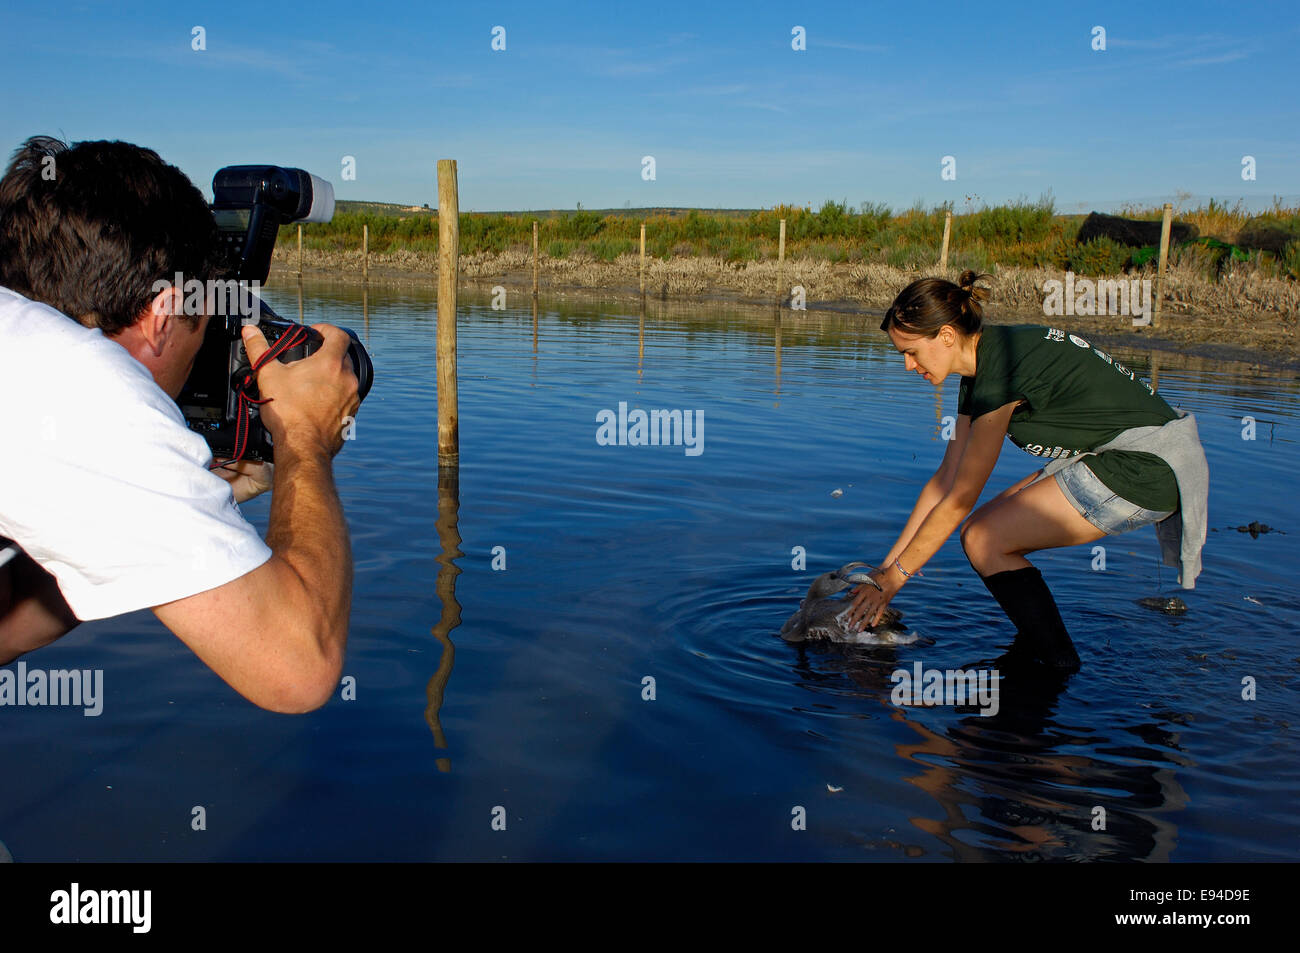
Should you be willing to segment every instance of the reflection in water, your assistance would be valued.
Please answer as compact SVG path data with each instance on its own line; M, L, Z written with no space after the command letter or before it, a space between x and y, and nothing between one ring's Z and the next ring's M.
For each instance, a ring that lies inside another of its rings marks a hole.
M538 333L539 323L538 300L537 294L535 292L532 297L532 316L533 320L532 329L532 351L535 356L538 351Z
M461 538L458 529L459 493L458 467L439 468L438 489L438 515L435 526L440 542L440 552L436 560L439 565L435 587L442 608L439 622L432 628L432 634L443 646L439 665L426 687L427 704L425 718L433 734L436 748L446 749L448 744L439 719L445 688L454 664L455 648L448 634L461 623L461 607L455 596L456 577L462 572L453 561L464 554L460 549ZM450 772L450 759L443 757L435 761L440 772Z
M364 327L364 340L368 349L370 345L369 332L369 308L368 303L369 289L368 283L364 283L362 287L362 308Z
M775 394L779 398L781 390L782 333L781 313L779 308L775 311L774 326L775 375ZM774 405L779 407L779 399Z
M919 830L945 844L957 861L1059 860L1167 861L1177 845L1177 827L1164 816L1183 810L1189 799L1175 776L1176 767L1195 767L1190 759L1176 754L1178 736L1150 723L1125 729L1147 744L1135 745L1100 735L1097 728L1064 725L1053 716L1070 679L1039 672L1000 672L998 711L992 715L971 714L934 729L941 720L893 704L891 675L898 666L895 650L850 648L815 644L801 645L796 671L805 687L818 683L834 694L832 683L846 676L860 693L888 710L890 718L917 733L918 743L893 745L906 770L921 770L902 777L937 801L942 817L912 816L909 821ZM921 847L888 841L882 844L916 857L926 852ZM966 669L992 668L996 663L982 660Z
M642 375L642 371L644 358L644 341L646 302L644 294L640 298L639 313L638 336L638 356L637 373L639 379Z
M548 362L539 362L541 306L493 312L485 294L465 324L466 413L489 455L460 499L479 539L507 535L539 557L504 593L471 571L459 580L456 497L445 487L440 510L428 513L428 453L409 452L412 418L427 416L433 347L427 288L396 297L374 288L373 339L391 365L376 412L388 425L389 483L380 494L361 458L342 459L340 480L367 504L349 515L372 571L361 580L358 613L382 617L392 598L409 598L428 624L428 573L387 575L388 553L422 556L406 514L438 517L441 662L415 669L416 692L428 682L428 721L441 771L453 760L438 719L456 648L478 633L507 642L517 670L541 676L492 679L460 657L456 698L484 698L471 717L452 722L458 751L505 745L483 772L533 799L534 856L555 859L867 859L1128 860L1282 859L1297 829L1294 723L1295 693L1276 693L1272 709L1222 702L1245 672L1294 673L1294 537L1214 533L1215 559L1183 619L1152 616L1132 602L1166 583L1151 528L1126 538L1109 574L1094 573L1087 548L1053 554L1063 586L1062 613L1097 650L1066 688L999 682L999 711L893 706L891 672L914 661L921 649L796 649L775 634L794 603L786 554L798 542L821 562L896 532L943 452L943 434L912 456L901 441L953 413L952 395L922 389L884 337L857 316L786 311L655 304L656 373L646 373L648 305L547 301ZM1259 520L1290 530L1295 503L1257 488L1283 485L1297 458L1291 436L1300 381L1287 374L1257 382L1242 370L1144 351L1113 354L1198 414L1215 478L1223 525ZM728 442L698 459L678 453L605 452L590 437L591 410L626 398L628 345L635 330L640 379L668 404L723 400ZM935 560L935 585L910 591L908 614L948 666L986 658L1006 623L967 566L956 539ZM786 793L824 796L821 832L789 848L748 834L772 816L772 804L731 797L730 792L771 791L786 805ZM681 689L671 707L644 705L634 692L646 671ZM1239 420L1246 413L1281 425L1271 452L1264 435L1243 454ZM409 799L409 770L374 766L386 803ZM854 427L853 406L865 398L891 410L873 427ZM1000 459L993 487L1024 476L1019 453ZM362 310L361 291L349 291L339 321ZM446 857L479 855L427 838ZM528 448L519 449L520 420L529 428ZM481 769L461 755L455 773ZM838 500L824 490L856 483ZM567 478L554 479L558 451Z

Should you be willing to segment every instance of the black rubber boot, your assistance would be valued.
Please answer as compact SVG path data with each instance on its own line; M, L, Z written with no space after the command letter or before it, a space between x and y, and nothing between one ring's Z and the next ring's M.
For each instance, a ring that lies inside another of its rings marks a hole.
M1031 566L1016 570L1010 570L980 577L1018 631L1010 654L1033 659L1058 672L1074 672L1080 668L1080 660L1066 629L1052 594L1036 567Z

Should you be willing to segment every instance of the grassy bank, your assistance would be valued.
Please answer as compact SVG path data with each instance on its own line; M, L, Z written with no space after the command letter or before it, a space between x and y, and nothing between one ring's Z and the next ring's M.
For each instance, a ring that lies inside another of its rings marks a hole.
M618 213L462 214L460 275L466 283L527 293L532 287L531 222L540 221L540 286L548 294L582 291L603 296L635 298L639 283L638 237L641 220L647 221L646 292L657 299L712 299L771 305L779 280L786 296L795 285L803 286L808 311L866 312L885 309L902 288L917 277L935 274L945 209L889 214L887 209L850 210L831 202L818 212L790 208L759 211L627 210ZM1209 355L1235 349L1232 358L1289 365L1300 360L1300 283L1295 277L1296 240L1277 253L1252 252L1243 259L1198 244L1172 250L1165 285L1164 321L1159 329L1133 327L1129 316L1053 317L1050 324ZM985 312L992 322L1049 322L1043 313L1044 282L1061 279L1065 270L1098 277L1121 277L1131 250L1101 242L1080 246L1073 244L1082 216L1056 216L1041 202L955 215L948 277L953 280L967 266L990 274L992 295ZM369 275L372 281L429 284L437 271L437 217L426 210L375 206L361 209L344 207L332 224L304 228L304 274L358 282L362 276L361 226L370 225ZM1175 217L1230 245L1263 231L1300 234L1300 210L1280 208L1260 217L1213 205ZM297 265L295 229L284 229L273 262L273 281L291 280ZM780 216L787 216L787 261L778 266L775 237ZM1155 277L1155 265L1128 268L1127 278ZM1159 210L1147 210L1145 217L1158 221ZM1143 210L1129 209L1125 217L1139 217Z
M854 265L883 265L902 270L923 270L936 264L948 206L900 211L867 202L853 209L844 202L828 201L819 209L784 206L760 210L695 210L657 209L524 213L461 213L460 248L465 256L531 252L533 221L539 221L540 247L546 258L611 262L638 252L640 224L646 223L648 256L657 260L684 259L716 260L733 267L776 260L780 219L787 221L786 258ZM1087 276L1108 276L1130 267L1132 250L1103 238L1079 246L1075 240L1084 215L1056 215L1050 199L954 213L949 266L987 272L997 268L1068 270ZM1300 279L1300 208L1277 207L1258 216L1212 202L1207 206L1177 213L1176 220L1196 226L1201 237L1216 239L1222 246L1188 245L1171 250L1171 264L1215 282L1225 271L1293 281ZM371 252L378 255L405 253L420 257L437 255L438 215L429 209L342 202L333 222L304 226L304 247L317 252L344 252L360 248L363 225L369 227ZM1159 221L1160 209L1124 209L1125 217ZM296 231L282 229L280 248L296 247ZM1234 259L1225 247L1245 243ZM1275 250L1251 248L1257 241Z

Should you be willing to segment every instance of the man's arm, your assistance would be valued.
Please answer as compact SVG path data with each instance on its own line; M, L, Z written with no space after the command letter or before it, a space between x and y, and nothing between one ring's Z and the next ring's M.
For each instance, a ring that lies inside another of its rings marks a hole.
M289 714L314 710L329 700L342 671L350 608L352 565L347 527L332 476L331 459L342 446L343 419L358 409L357 381L346 356L349 337L334 327L315 325L326 341L312 356L286 365L273 360L258 372L259 391L271 399L260 411L275 443L275 461L270 522L266 540L274 555L264 565L222 586L153 608L159 619L235 690L260 707ZM268 347L260 333L246 327L245 347L254 363Z
M260 707L286 714L316 710L328 700L341 675L350 609L352 569L349 538L328 455L294 450L277 442L275 474L267 542L273 557L255 570L223 586L154 608L157 617L235 690Z
M0 567L0 665L6 664L23 654L53 642L76 626L79 622L65 601L54 577L21 550ZM8 540L0 540L0 555L8 550Z

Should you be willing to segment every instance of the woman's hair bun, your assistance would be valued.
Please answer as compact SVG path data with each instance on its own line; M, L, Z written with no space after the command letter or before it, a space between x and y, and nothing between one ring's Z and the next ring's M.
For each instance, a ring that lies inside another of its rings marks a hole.
M968 300L977 305L986 299L988 295L988 290L977 285L978 281L990 277L985 274L977 274L974 270L967 269L960 274L958 281L958 285L961 290L966 292Z
M944 325L951 325L967 336L981 330L983 320L981 303L989 294L988 289L976 283L990 276L965 269L961 274L957 285L944 278L928 277L914 280L898 294L881 323L881 330L886 331L896 328L906 333L934 338Z

